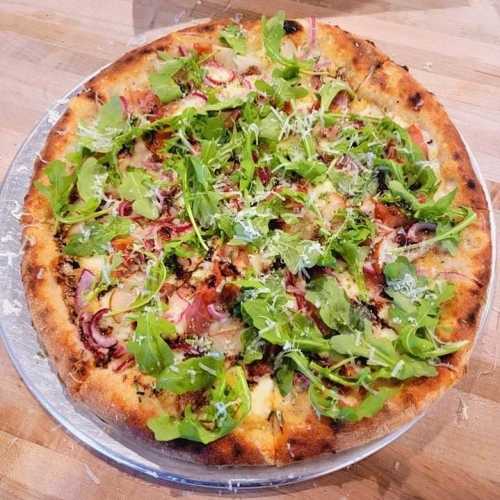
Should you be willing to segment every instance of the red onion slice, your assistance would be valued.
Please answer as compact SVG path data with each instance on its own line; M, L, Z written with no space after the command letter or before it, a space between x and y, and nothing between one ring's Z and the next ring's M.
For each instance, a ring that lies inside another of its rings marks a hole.
M205 66L207 73L206 78L212 83L219 85L231 82L236 77L235 72L224 67L215 62L211 62Z
M129 112L129 107L128 100L123 96L119 96L121 107L124 114L128 115L130 111Z
M208 98L203 92L196 90L191 93L192 96L196 96L201 98L202 99L206 102L208 99Z
M314 17L310 17L309 20L310 29L309 30L309 53L313 51L315 49L316 43L317 34L316 23L316 18Z
M91 271L87 269L83 269L76 290L76 308L78 313L86 306L87 302L85 296L93 287L95 279L95 275Z
M228 315L225 313L217 310L215 304L213 303L208 305L207 306L207 310L211 317L216 320L223 320L228 318Z
M100 330L99 322L105 314L109 312L109 309L105 308L95 313L90 322L90 334L92 338L100 347L109 348L113 346L117 343L117 339L112 335L103 335Z
M132 203L128 201L122 201L118 206L118 215L123 216L129 216L133 213Z
M407 243L413 244L423 241L425 233L434 232L436 228L436 224L432 223L418 222L412 225L408 230L406 236Z

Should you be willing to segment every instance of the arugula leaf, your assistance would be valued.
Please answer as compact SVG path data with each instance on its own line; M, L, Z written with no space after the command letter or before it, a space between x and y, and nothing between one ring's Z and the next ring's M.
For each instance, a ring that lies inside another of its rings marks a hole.
M194 217L199 221L202 227L208 227L214 225L214 217L218 211L218 204L220 200L220 195L212 189L213 177L208 167L199 157L191 156L190 161L191 168L188 171L191 178L191 186L189 192L189 197L191 204Z
M248 244L259 245L263 240L269 231L269 221L274 218L273 214L255 209L250 209L246 210L242 210L235 215L232 224L231 235L232 233L231 245L246 245Z
M103 166L99 164L95 158L89 157L83 163L77 174L77 187L79 195L83 201L95 200L97 208L103 196L103 187L108 175L106 170Z
M54 214L57 217L63 212L69 203L69 197L75 183L76 178L76 174L67 174L66 167L63 161L57 160L53 160L45 167L44 172L50 183L47 185L39 181L34 182L36 189L48 199Z
M183 417L179 419L166 415L152 418L148 422L148 426L153 432L157 441L168 441L178 438L182 438L207 444L228 434L238 425L249 412L251 407L251 397L244 372L241 367L235 366L226 371L223 375L219 376L209 394L210 401L208 405L201 409L198 416L193 412L190 405L185 408Z
M309 301L319 309L321 319L331 328L340 331L345 329L352 330L351 315L351 307L343 289L337 283L334 277L327 276L318 278L311 282L305 297Z
M339 409L338 418L352 422L357 422L365 418L371 417L378 413L383 407L386 401L392 398L399 392L400 388L388 387L382 387L377 392L368 394L356 407L349 407L345 406Z
M181 362L167 366L157 377L157 387L178 394L204 389L211 385L222 372L224 364L224 356L211 354L204 356L190 358Z
M115 146L115 139L122 134L130 130L130 126L124 115L120 100L118 96L113 96L99 109L94 122L90 124L83 123L79 124L79 144L93 152L104 153L111 152Z
M246 328L248 329L243 330L241 334L242 351L243 355L243 364L250 364L254 362L262 359L264 354L263 349L264 345L264 341L260 338L255 330L251 328Z
M145 281L143 290L140 293L132 303L124 309L112 310L110 314L112 315L121 314L125 312L141 308L149 303L154 298L161 288L167 277L167 271L162 259L157 259L155 258L149 262L147 268Z
M332 102L339 92L345 91L352 97L354 97L354 93L350 87L345 81L341 80L330 80L322 86L319 93L321 100L320 109L320 113L324 114L324 113L328 111Z
M392 326L399 334L398 343L402 350L419 359L428 359L437 357L457 351L466 345L468 341L444 342L436 337L435 330L438 324L441 304L449 300L454 295L454 289L452 285L444 282L437 282L432 286L425 277L417 277L415 267L404 257L398 257L395 262L384 265L384 272L387 282L386 293L394 299L389 311L389 318Z
M139 366L140 372L150 375L157 375L174 361L174 355L164 338L172 338L176 336L175 326L167 320L159 316L154 312L143 312L136 318L137 324L136 329L132 338L127 344L127 348L134 356Z
M222 42L232 49L238 54L242 55L246 53L247 49L247 41L245 36L240 26L235 24L227 26L221 30L219 38Z
M149 75L149 82L153 91L159 98L162 103L167 103L182 97L182 92L179 86L173 79L174 75L182 69L186 65L186 60L182 58L168 58L164 63L160 70Z
M278 141L280 137L282 129L284 117L278 112L271 112L260 121L259 128L259 137L265 139L269 141Z
M118 187L118 193L124 199L132 202L133 209L137 214L152 220L159 218L159 209L154 197L154 179L142 169L136 168L129 168L122 173L122 179L121 183Z
M129 219L120 217L110 217L105 222L101 221L92 223L86 226L80 233L72 235L64 248L64 253L68 255L83 257L95 255L101 255L108 252L110 241L119 236L129 235L135 225Z
M313 181L327 172L327 167L324 163L318 160L309 160L303 159L290 162L285 165L285 171L291 171L296 173L302 177L310 181Z
M304 240L298 235L289 234L279 230L274 233L269 243L267 250L272 255L279 255L293 274L296 274L316 265L322 254L323 250L319 242L310 240Z
M275 75L276 69L273 73L274 79L273 77L272 85L263 80L256 80L255 85L256 89L265 94L279 107L283 108L284 104L289 101L303 98L309 94L308 90L303 86L299 84L297 80L289 81Z
M285 15L283 11L279 11L275 16L269 19L263 17L261 21L263 42L267 57L273 61L281 64L285 66L289 66L301 69L310 69L312 66L312 61L299 61L296 59L286 59L281 53L281 43L285 33L284 27Z

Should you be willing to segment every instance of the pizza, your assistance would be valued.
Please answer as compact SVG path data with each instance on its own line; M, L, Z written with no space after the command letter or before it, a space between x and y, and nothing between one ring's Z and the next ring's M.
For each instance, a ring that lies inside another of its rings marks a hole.
M414 80L406 67L397 65L369 42L316 20L287 20L282 13L253 22L217 21L177 31L124 55L86 83L53 128L35 165L32 183L25 200L22 277L35 328L68 393L106 421L168 449L172 456L208 464L282 465L310 457L345 450L384 435L416 416L464 374L477 330L490 276L491 244L487 201L460 136L437 99Z

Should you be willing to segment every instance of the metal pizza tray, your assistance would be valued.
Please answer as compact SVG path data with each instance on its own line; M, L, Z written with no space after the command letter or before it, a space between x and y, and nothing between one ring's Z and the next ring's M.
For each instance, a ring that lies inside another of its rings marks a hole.
M420 419L421 415L386 436L359 447L335 454L327 455L282 467L228 467L206 466L186 462L170 457L161 445L136 439L123 431L103 422L70 399L48 360L44 356L28 311L20 276L21 244L21 231L20 222L23 200L31 179L34 161L44 144L48 133L66 107L69 99L81 90L84 84L80 84L60 100L47 112L21 146L6 175L0 194L0 265L3 270L0 274L0 333L11 359L19 374L29 389L48 413L71 434L91 449L113 462L133 472L158 480L196 488L208 488L221 491L248 490L286 485L316 478L352 465L388 445L412 427ZM493 293L494 272L492 272L487 301L482 313L481 328L484 324ZM476 162L473 157L474 170L486 193L486 187ZM491 204L488 198L493 242L495 232ZM495 247L492 256L492 267L495 263Z

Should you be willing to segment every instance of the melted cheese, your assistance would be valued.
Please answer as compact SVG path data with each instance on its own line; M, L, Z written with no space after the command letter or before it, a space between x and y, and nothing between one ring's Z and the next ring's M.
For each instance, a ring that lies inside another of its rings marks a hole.
M274 383L270 376L267 375L261 378L260 378L257 384L253 389L251 395L252 403L251 415L267 419L273 409Z

